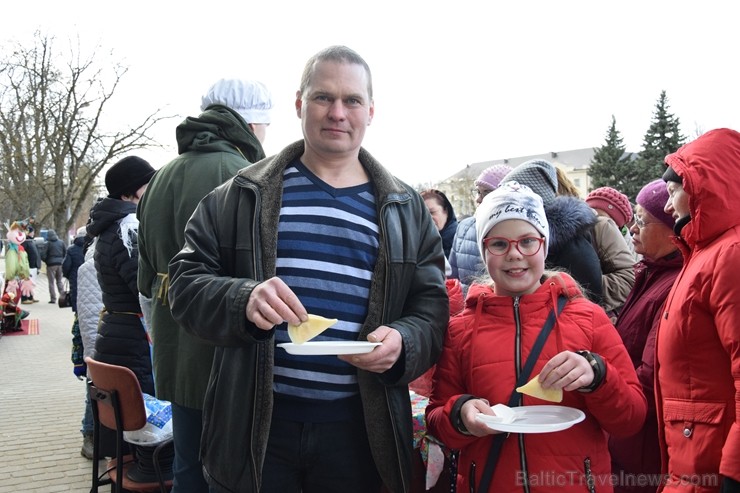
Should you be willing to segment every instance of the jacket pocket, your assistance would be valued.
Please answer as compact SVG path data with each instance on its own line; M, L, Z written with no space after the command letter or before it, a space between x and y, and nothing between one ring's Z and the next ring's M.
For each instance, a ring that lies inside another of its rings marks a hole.
M679 399L665 399L663 406L663 415L665 422L665 436L669 457L668 471L673 480L678 476L717 472L726 435L726 428L723 424L726 407L726 402L706 401L694 401Z

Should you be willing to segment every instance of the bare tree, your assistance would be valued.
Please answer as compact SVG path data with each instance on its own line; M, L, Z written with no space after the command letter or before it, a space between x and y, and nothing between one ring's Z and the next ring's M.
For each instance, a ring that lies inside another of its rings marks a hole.
M160 116L161 110L157 109L141 121L124 129L108 130L101 124L107 106L129 68L113 60L112 53L98 58L98 45L88 57L80 53L79 41L69 43L69 52L60 58L54 50L55 38L36 31L31 46L23 46L20 42L0 56L0 213L5 221L36 215L36 222L53 228L60 232L68 230L85 207L90 205L90 197L96 193L96 179L108 163L133 150L162 146L148 136L153 126L168 117Z

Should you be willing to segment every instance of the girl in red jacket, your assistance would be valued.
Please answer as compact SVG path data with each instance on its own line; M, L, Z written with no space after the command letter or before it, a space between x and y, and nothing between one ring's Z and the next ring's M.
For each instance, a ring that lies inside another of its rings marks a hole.
M646 402L631 362L619 336L603 310L585 298L572 278L565 273L544 273L549 230L541 199L527 187L514 182L508 182L485 198L476 211L476 225L480 250L493 283L472 285L468 294L464 311L451 319L443 351L435 373L432 393L426 415L428 431L453 449L460 449L458 485L464 492L483 493L480 482L496 432L478 419L477 414L493 415L492 404L507 403L523 365L550 312L561 295L568 299L534 365L531 376L539 375L538 379L544 389L563 389L562 405L582 410L586 416L584 421L557 433L532 434L510 433L505 439L487 492L612 492L615 481L622 480L612 476L607 441L608 435L624 436L637 432L642 425L646 411ZM518 404L523 406L552 404L526 395L520 397Z

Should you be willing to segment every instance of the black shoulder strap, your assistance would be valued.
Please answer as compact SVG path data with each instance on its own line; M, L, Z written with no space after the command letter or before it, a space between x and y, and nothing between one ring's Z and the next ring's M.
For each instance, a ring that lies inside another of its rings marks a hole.
M554 326L556 317L555 310L552 310L549 315L535 342L522 370L510 397L508 404L509 407L513 407L518 406L520 395L515 389L526 383L550 333ZM483 471L479 488L480 493L487 493L505 439L508 433L500 433L494 436L485 467ZM566 297L562 295L558 297L557 308L557 314L561 313L567 301ZM473 484L476 478L470 477L469 480Z

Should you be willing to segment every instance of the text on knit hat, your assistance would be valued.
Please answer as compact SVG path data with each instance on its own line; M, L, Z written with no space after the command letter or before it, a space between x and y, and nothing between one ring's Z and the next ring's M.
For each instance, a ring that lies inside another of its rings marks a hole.
M542 236L545 240L545 254L546 256L549 243L549 226L545 213L542 198L525 185L508 180L486 196L476 210L475 215L475 221L478 247L481 254L481 258L485 259L485 249L482 243L486 236L495 225L505 220L518 219L530 223Z

